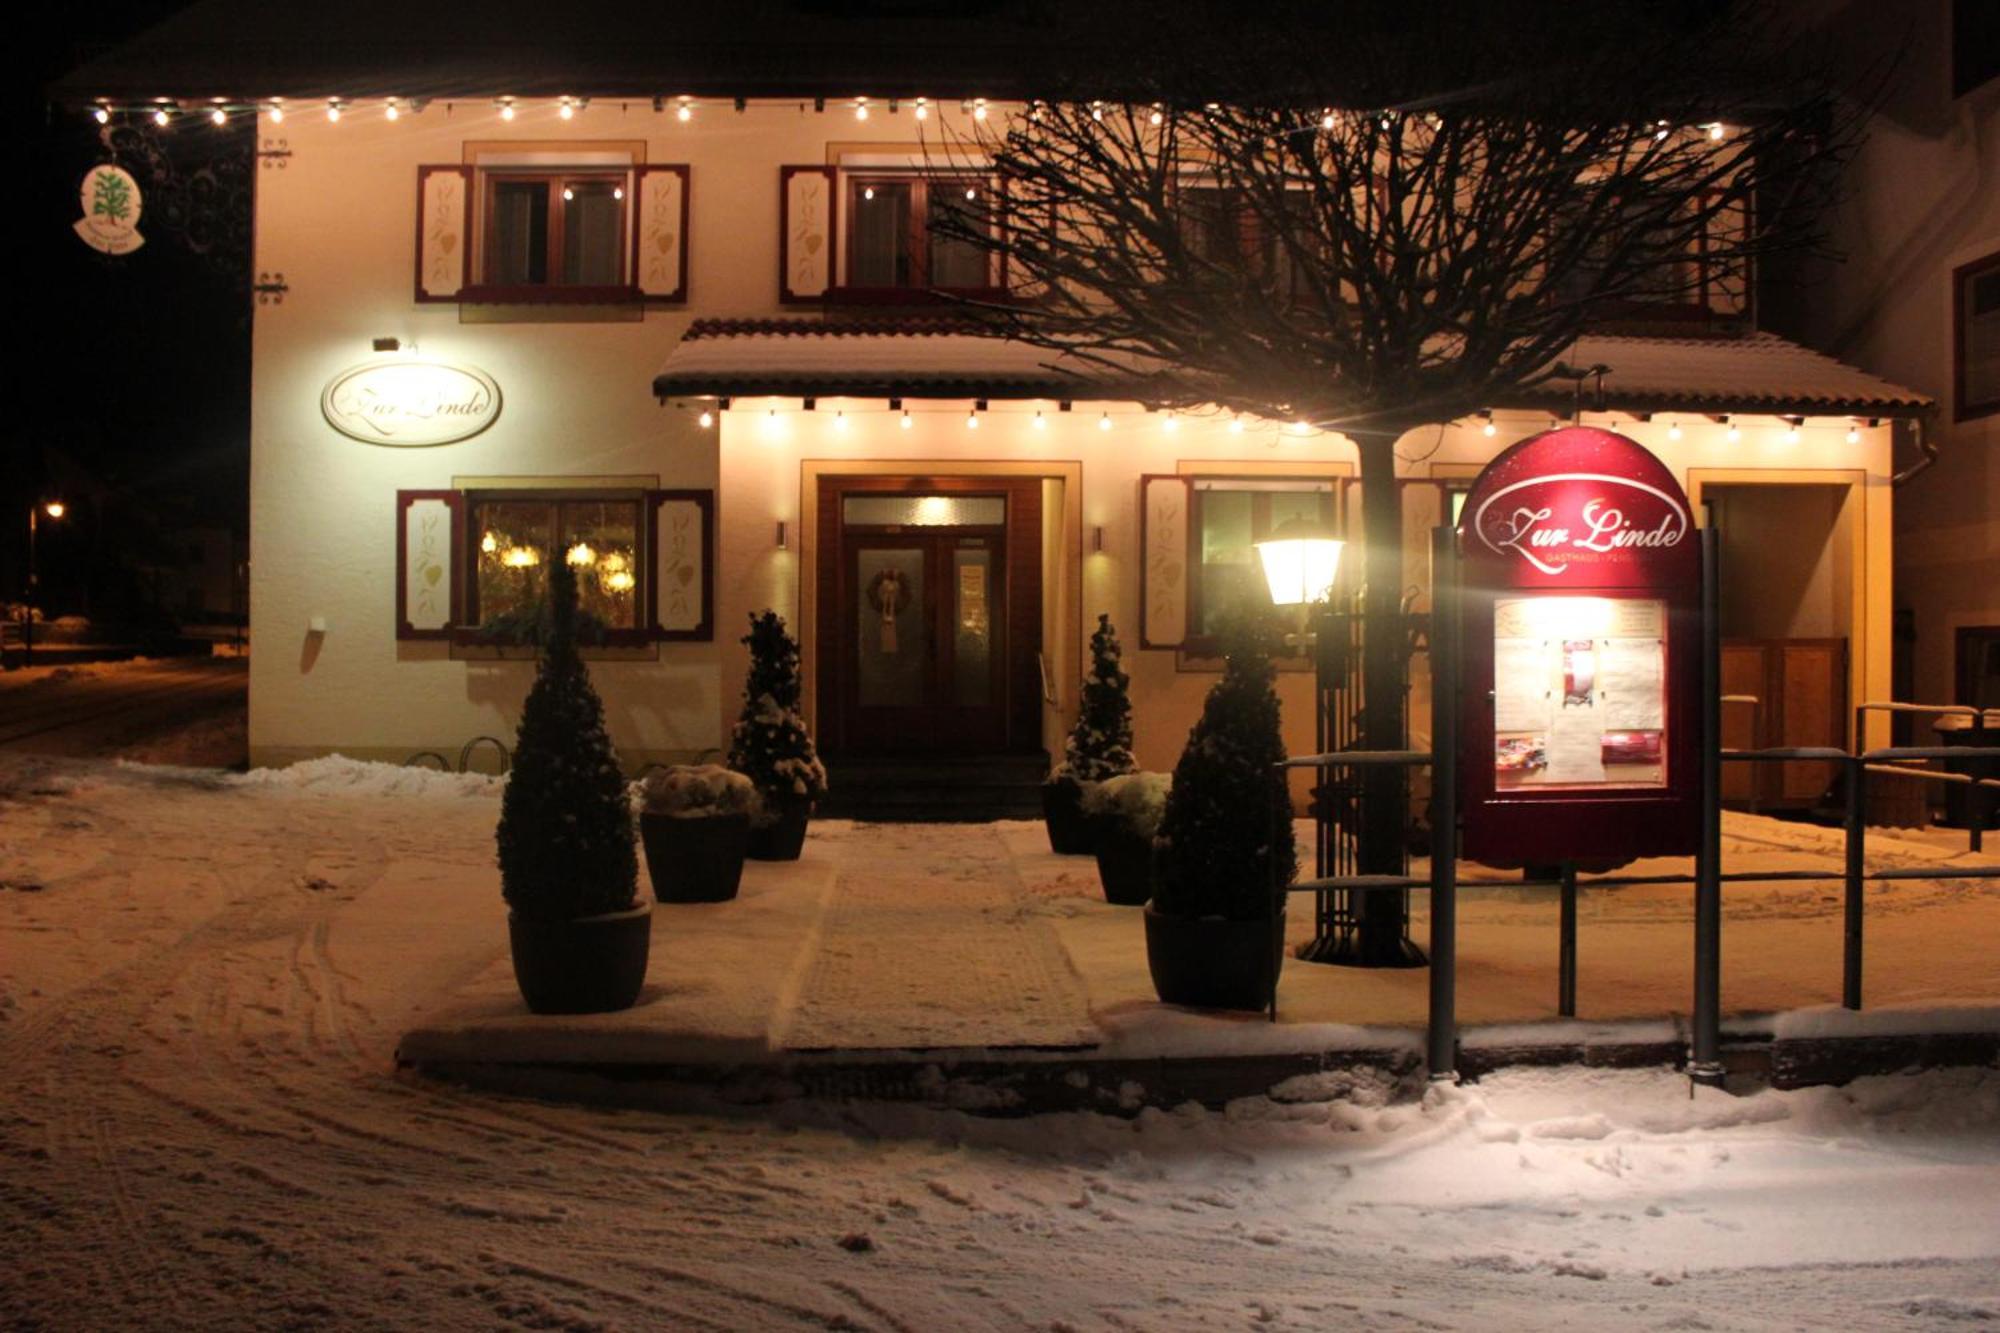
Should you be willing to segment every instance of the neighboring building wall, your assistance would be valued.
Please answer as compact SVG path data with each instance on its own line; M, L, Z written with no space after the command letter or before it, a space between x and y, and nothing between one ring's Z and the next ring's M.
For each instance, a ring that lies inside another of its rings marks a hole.
M1915 702L1951 702L1954 631L1966 624L2000 625L2000 416L1954 422L1952 276L1953 268L2000 250L2000 79L1954 99L1951 86L1948 0L1895 6L1847 5L1832 25L1855 50L1900 50L1895 83L1849 172L1846 202L1832 220L1832 247L1845 258L1835 266L1805 268L1773 294L1774 326L1854 364L1937 398L1940 408L1931 430L1941 460L1898 492L1896 508L1896 605L1911 611L1915 636L1912 675ZM1908 439L1898 451L1903 463L1916 456Z

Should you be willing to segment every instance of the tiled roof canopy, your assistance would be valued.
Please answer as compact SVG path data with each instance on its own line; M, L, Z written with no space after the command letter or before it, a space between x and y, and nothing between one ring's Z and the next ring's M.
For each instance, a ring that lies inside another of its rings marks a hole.
M980 334L964 323L901 323L772 319L696 321L662 366L652 385L657 397L807 396L1145 399L1136 379L1027 344ZM1818 414L1907 415L1930 410L1932 400L1772 334L1758 334L1732 340L1591 336L1579 339L1560 361L1580 374L1584 406L1643 411L1665 410ZM1493 407L1545 407L1571 403L1578 381L1560 377Z

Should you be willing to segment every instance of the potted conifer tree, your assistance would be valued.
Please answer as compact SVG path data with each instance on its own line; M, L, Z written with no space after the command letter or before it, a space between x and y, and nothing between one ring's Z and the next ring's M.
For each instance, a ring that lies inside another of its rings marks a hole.
M1270 1002L1282 959L1284 886L1292 882L1297 866L1288 787L1278 766L1284 758L1269 626L1246 619L1224 633L1225 668L1221 680L1212 688L1175 769L1156 844L1154 895L1145 912L1148 962L1156 990L1163 1001L1203 1007L1261 1009Z
M539 1013L600 1012L628 1008L644 984L650 944L651 905L638 900L636 855L626 787L604 721L602 705L577 650L578 595L574 570L557 561L549 569L547 630L541 635L537 675L525 702L495 837L503 896L508 905L510 942L517 983L530 1010Z
M812 808L828 789L828 779L800 710L800 652L783 619L775 611L767 610L750 616L750 633L742 640L751 651L741 713L733 731L727 767L750 778L762 800L749 833L748 856L758 860L785 861L799 858Z
M1084 855L1093 853L1092 833L1081 807L1087 786L1136 770L1132 747L1131 709L1128 696L1129 676L1122 670L1120 642L1107 614L1101 614L1091 640L1092 667L1083 684L1078 719L1066 742L1064 758L1042 787L1045 823L1053 852Z

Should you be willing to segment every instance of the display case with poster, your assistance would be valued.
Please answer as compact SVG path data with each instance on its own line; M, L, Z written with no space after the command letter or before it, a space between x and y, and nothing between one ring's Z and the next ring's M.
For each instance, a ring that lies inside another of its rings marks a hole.
M1540 864L1568 860L1597 864L1694 850L1696 802L1694 744L1700 562L1686 502L1672 474L1640 444L1608 431L1574 426L1525 440L1497 457L1474 483L1460 516L1465 636L1462 797L1466 855L1493 865Z

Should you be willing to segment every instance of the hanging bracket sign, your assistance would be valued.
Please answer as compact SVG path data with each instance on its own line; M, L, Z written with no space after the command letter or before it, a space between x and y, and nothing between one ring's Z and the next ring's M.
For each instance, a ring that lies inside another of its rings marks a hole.
M1603 863L1693 851L1696 831L1700 557L1688 502L1672 472L1643 446L1623 435L1591 427L1568 427L1522 441L1496 457L1473 483L1461 513L1465 671L1462 774L1465 854L1490 864Z
M501 392L496 382L482 371L464 366L434 361L398 360L367 363L339 373L326 385L321 398L322 413L335 430L356 440L383 446L420 447L454 443L478 435L493 424L501 409Z
M72 226L85 245L107 255L120 256L131 253L144 244L144 237L137 231L143 203L139 185L129 172L112 163L100 163L89 170L83 178L80 189L82 215Z

